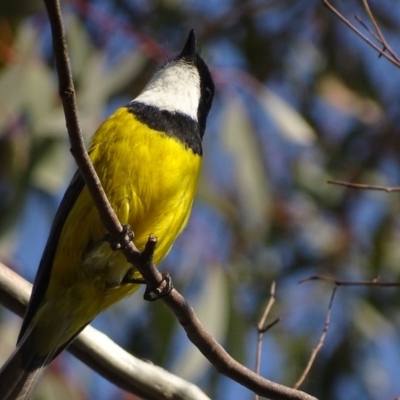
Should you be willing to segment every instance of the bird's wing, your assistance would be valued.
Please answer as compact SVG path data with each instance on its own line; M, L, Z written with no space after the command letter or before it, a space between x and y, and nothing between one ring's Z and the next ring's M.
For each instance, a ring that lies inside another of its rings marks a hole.
M33 318L42 302L47 289L50 278L53 261L61 233L65 222L70 212L81 192L85 184L83 178L78 170L73 177L65 193L55 216L45 249L43 253L33 287L32 293L24 319L18 339L18 343L22 340Z

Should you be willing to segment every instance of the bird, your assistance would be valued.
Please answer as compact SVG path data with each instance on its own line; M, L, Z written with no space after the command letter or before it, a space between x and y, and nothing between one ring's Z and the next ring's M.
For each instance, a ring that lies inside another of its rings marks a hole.
M91 139L88 153L111 205L122 224L129 225L134 233L133 243L142 252L151 234L158 240L153 259L156 265L166 256L177 237L187 224L194 199L202 163L202 143L208 115L212 105L215 88L209 68L197 51L195 31L191 30L181 52L158 69L140 94L126 105L119 108L101 124ZM105 237L107 233L100 220L99 215L79 170L73 177L63 197L53 222L34 282L32 293L22 325L15 350L0 370L0 400L29 399L43 369L53 361L100 312L137 290L141 286L132 282L141 278L140 273L132 268L120 251L113 251Z

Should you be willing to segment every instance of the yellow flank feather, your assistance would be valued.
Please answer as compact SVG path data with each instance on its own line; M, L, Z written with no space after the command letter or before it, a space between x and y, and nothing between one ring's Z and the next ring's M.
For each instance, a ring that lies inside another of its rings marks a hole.
M167 254L177 236L186 225L192 204L201 165L201 157L185 147L179 140L152 129L140 122L125 107L119 109L99 127L92 140L89 153L112 207L123 224L129 224L135 235L134 242L138 249L142 250L151 232L157 237L158 243L154 259L156 264ZM46 355L67 341L100 312L137 289L138 285L128 284L120 285L122 279L131 266L126 261L122 253L112 251L108 243L104 241L105 230L86 187L84 187L65 222L54 259L48 288L43 303L34 318L36 333L35 352Z

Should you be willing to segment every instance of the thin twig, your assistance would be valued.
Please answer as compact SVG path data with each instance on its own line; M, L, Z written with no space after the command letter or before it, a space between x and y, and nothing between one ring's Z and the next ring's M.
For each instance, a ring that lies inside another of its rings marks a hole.
M100 215L101 220L111 237L118 239L123 229L108 201L86 151L81 134L78 120L74 89L60 7L58 0L44 0L49 17L52 31L54 53L59 77L59 89L64 109L71 146L71 151L76 161ZM163 300L173 312L185 330L189 338L215 367L220 372L253 391L271 399L284 400L294 399L303 400L310 400L315 398L307 394L265 379L256 374L233 359L201 324L193 310L179 293L173 289ZM120 249L126 257L139 271L150 287L157 287L162 281L162 277L149 258L144 258L137 250L133 243L129 242L127 246Z
M378 42L382 44L383 48L383 51L385 51L389 52L391 56L395 59L400 62L399 58L395 52L386 40L371 10L367 0L362 0L364 8L369 18L373 25L378 37Z
M376 40L380 43L381 43L384 48L384 44L382 42L380 37L366 25L366 23L357 15L354 16L354 17L359 24ZM379 56L381 56L380 54Z
M396 59L385 51L387 49L382 49L374 43L359 30L346 18L334 7L332 5L328 0L322 0L325 6L333 13L343 22L354 32L381 55L398 67L400 67L400 60L396 55Z
M380 186L365 184L353 183L344 181L334 180L328 180L326 183L340 186L344 186L350 188L364 190L382 191L390 193L392 192L396 192L400 191L400 187L390 187Z
M396 287L400 286L400 282L380 282L377 278L370 281L348 281L338 280L333 278L321 276L313 276L308 278L304 279L299 282L300 284L305 283L311 281L323 281L335 284L337 286L359 286L364 287L362 286L384 287Z
M263 337L264 333L277 323L278 323L279 319L276 320L266 326L265 327L266 320L272 307L275 302L275 293L276 285L274 280L271 285L270 292L270 297L263 314L257 326L258 336L257 347L256 360L255 371L258 375L260 373L261 355L262 351L262 347ZM258 394L255 394L255 400L258 400L259 398Z
M328 309L323 330L318 343L312 352L309 360L306 367L301 376L294 386L295 389L298 389L302 384L306 378L313 364L318 353L323 346L324 345L324 341L330 326L331 312L334 299L337 289L337 285L333 290Z
M372 31L362 19L358 15L354 15L356 16L354 17L359 24L378 42L382 45L382 51L386 52L387 50L387 48L385 44L387 44L386 40L384 38L384 43L382 40L376 33L377 32ZM377 58L381 58L383 54L379 54ZM397 55L394 53L393 57L397 59Z
M266 306L263 314L257 326L258 336L257 351L255 371L258 375L260 371L261 351L262 349L262 344L263 334L267 331L267 327L265 326L266 320L272 307L275 302L275 292L276 286L275 281L271 283L270 293L270 297ZM275 325L275 320L273 325Z

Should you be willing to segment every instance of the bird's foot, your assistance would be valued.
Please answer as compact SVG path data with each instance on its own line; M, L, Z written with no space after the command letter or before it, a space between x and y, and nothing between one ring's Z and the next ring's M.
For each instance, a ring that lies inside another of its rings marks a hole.
M104 239L109 243L112 250L115 251L120 250L124 248L133 240L134 236L134 232L130 229L130 225L126 224L124 224L123 223L121 233L120 231L116 238L116 236L111 234L107 232Z
M154 301L166 296L171 292L173 288L173 284L172 279L169 273L165 272L166 273L162 273L162 279L161 281L156 288L151 288L147 285L143 298L147 301Z
M162 279L159 284L156 288L150 288L146 281L142 278L133 277L137 270L131 267L128 271L122 280L120 284L147 284L146 289L143 298L147 301L154 301L161 298L166 296L172 291L173 287L173 283L171 277L169 273L162 273Z

